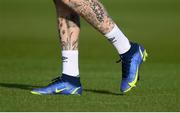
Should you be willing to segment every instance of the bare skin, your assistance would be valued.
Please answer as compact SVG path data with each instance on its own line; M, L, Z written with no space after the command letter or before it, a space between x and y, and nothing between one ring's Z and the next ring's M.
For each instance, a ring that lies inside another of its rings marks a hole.
M57 15L58 27L59 35L61 43L61 46L62 50L78 50L78 41L80 30L80 19L79 15L63 3L62 4L61 0L54 0L54 1L56 8Z
M101 3L97 0L54 0L55 5L56 7L58 22L58 29L60 37L61 42L62 50L78 50L78 41L80 30L80 19L79 15L80 15L96 29L101 33L104 35L111 31L113 29L114 25L114 23L110 17L109 17L107 12Z
M114 25L114 23L110 17L109 17L107 12L101 3L97 0L61 0L63 3L72 9L78 14L80 15L95 28L104 35L105 34L109 32L113 29Z

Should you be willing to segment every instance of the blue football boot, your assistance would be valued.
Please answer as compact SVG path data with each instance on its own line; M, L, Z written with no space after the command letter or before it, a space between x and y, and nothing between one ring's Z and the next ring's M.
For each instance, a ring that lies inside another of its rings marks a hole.
M146 51L143 47L138 44L134 43L131 43L131 47L129 51L127 53L120 55L122 64L122 78L120 90L124 93L128 92L129 91L134 87L135 87L137 82L139 79L139 72L140 66L142 63L142 62L146 60L147 55Z
M47 86L42 88L34 89L30 92L33 94L41 95L56 94L72 95L81 95L82 93L82 87L80 82L80 78L72 77L64 74L60 77L56 78L52 80L52 83Z

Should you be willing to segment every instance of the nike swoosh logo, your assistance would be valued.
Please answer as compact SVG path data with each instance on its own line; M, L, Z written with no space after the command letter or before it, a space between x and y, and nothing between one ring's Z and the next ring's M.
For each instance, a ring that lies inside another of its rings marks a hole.
M68 88L64 88L59 90L57 89L54 91L57 93L59 93L67 89Z
M137 86L135 85L137 81L138 77L138 72L139 70L138 67L135 75L135 79L131 82L128 84L132 87L133 87Z

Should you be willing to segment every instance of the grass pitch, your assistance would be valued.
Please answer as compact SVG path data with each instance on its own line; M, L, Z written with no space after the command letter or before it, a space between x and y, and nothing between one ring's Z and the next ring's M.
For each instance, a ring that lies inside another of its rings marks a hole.
M61 95L45 96L39 96L30 94L31 89L43 86L48 84L52 78L57 76L61 71L60 47L56 28L55 10L52 1L44 0L31 0L27 1L21 0L14 0L10 1L2 0L0 2L0 111L180 111L180 86L180 54L179 50L180 34L179 30L180 28L180 6L179 8L180 2L177 0L153 0L149 1L139 0L134 1L132 0L101 0L104 4L113 18L129 38L131 40L141 43L147 50L149 57L147 61L142 65L141 72L141 80L137 88L134 89L126 95L122 95L119 90L121 71L120 64L116 64L115 61L118 60L118 55L111 45L102 36L86 23L82 19L82 29L80 39L80 66L81 80L83 85L84 91L82 96L65 96Z

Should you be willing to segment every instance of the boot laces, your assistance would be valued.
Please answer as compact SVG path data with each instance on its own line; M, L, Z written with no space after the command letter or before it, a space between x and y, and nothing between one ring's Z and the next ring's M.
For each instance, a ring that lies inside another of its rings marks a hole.
M55 84L56 83L62 81L62 78L59 76L51 80L51 83L49 85Z

